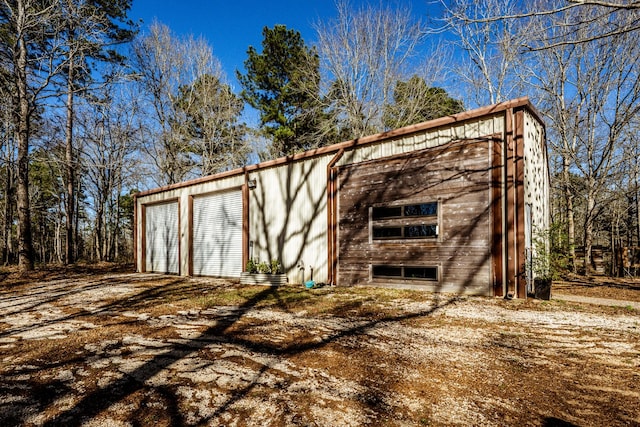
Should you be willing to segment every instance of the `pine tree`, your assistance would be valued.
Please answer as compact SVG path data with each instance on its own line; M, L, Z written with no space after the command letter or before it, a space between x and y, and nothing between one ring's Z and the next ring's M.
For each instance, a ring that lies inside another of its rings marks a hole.
M273 142L269 153L273 156L283 156L320 145L317 139L317 129L322 116L319 107L319 57L315 49L306 46L299 32L282 25L277 25L271 29L266 26L263 30L262 52L258 53L254 47L250 46L247 52L248 58L244 63L246 74L237 73L238 78L243 87L242 98L252 107L259 111L262 131Z
M464 107L461 101L451 98L443 88L433 87L428 86L424 79L415 75L407 81L397 81L394 91L394 103L385 107L384 118L384 123L388 130L426 121L464 111Z

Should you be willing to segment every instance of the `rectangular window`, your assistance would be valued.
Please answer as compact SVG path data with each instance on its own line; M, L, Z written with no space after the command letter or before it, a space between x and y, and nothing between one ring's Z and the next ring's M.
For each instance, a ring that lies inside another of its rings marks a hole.
M390 278L414 280L438 281L438 267L434 266L407 266L373 265L372 268L372 274L373 278Z
M398 267L382 265L373 266L373 277L402 277L402 268Z
M388 240L419 239L436 239L439 233L438 224L438 202L426 202L395 206L377 206L371 208L371 236L372 240Z
M437 237L437 226L434 224L430 224L428 225L416 225L408 226L404 227L404 238L420 238Z
M397 218L402 216L402 206L390 207L385 206L381 207L372 207L372 219L376 220L383 219L393 218Z
M437 202L433 202L429 203L426 203L411 205L404 206L404 216L433 216L437 215Z
M417 279L421 279L432 280L436 281L438 278L437 271L438 271L437 267L404 267L404 274L406 278Z
M374 239L402 238L402 227L373 227L373 235Z

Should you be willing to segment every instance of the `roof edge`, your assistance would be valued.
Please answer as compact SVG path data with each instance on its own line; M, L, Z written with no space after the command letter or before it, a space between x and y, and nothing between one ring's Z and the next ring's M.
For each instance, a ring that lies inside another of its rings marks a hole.
M143 197L163 192L182 188L243 174L253 171L276 166L296 161L336 152L342 149L349 149L366 145L423 131L466 121L516 108L526 108L533 114L538 121L544 125L540 115L530 102L528 96L522 97L487 106L482 107L408 126L359 138L345 141L299 153L274 159L232 170L189 180L137 193L133 197Z

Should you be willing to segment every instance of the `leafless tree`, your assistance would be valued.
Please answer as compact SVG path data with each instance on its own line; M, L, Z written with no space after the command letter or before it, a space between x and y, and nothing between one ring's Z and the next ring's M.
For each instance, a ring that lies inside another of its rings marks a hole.
M534 77L531 81L541 89L541 106L547 117L554 150L562 159L562 189L567 211L568 231L571 247L575 239L573 211L574 197L583 197L585 206L583 234L585 253L585 271L589 272L596 220L608 206L612 185L619 177L618 173L624 159L624 147L626 132L640 112L640 81L637 71L640 67L640 32L625 32L589 42L564 43L539 51L531 70ZM562 21L554 20L545 24L550 37L555 38L554 29L562 30L564 20L587 22L598 16L598 11L586 7L572 10L579 16L561 15ZM575 41L583 41L592 30L584 25L573 36ZM572 175L578 175L584 186L584 194L577 193L572 186ZM593 21L593 26L599 27L598 21Z
M468 94L466 99L472 99L476 105L494 104L518 96L522 93L523 82L518 70L523 59L521 52L524 41L528 35L526 28L527 22L520 20L490 20L492 16L510 16L517 13L523 3L515 0L484 0L480 1L453 0L442 2L444 9L444 20L449 30L455 37L454 45L464 54L461 61L457 61L452 71L461 79Z
M91 61L118 62L123 59L113 50L113 46L129 41L134 33L126 23L126 12L130 5L130 0L118 0L105 3L82 0L66 0L57 2L61 21L57 24L59 29L61 42L64 47L61 53L65 65L61 81L66 98L65 111L66 115L65 134L65 160L66 164L64 178L66 182L65 213L66 242L65 263L74 262L75 246L74 248L75 223L76 187L77 151L74 147L74 104L76 95L86 92L101 81L95 82ZM126 26L119 26L123 21Z
M221 68L210 47L204 39L195 39L191 36L179 37L173 34L167 26L154 21L150 27L148 33L133 42L132 59L139 78L140 93L149 107L148 111L147 142L146 150L160 173L156 183L161 185L179 182L192 174L197 161L194 157L194 151L190 140L184 138L187 116L180 109L181 88L185 88L207 75L222 80Z
M83 181L92 201L93 231L92 253L94 258L103 261L112 261L118 259L119 241L121 234L120 224L122 217L120 204L124 189L135 185L135 163L134 154L139 145L140 138L137 120L139 107L130 85L120 85L115 87L104 87L97 95L81 105L78 118L80 147L83 153L82 164L84 172Z
M593 0L541 0L543 1L522 2L522 9L508 11L498 8L482 16L475 16L464 14L460 14L455 17L470 25L515 21L531 21L551 19L565 21L565 25L557 30L554 35L550 35L544 31L537 33L529 33L527 48L534 50L538 50L579 43L586 43L596 40L603 39L637 31L640 27L640 1L634 0L605 1ZM487 4L487 0L473 0L468 4L483 7ZM459 1L440 0L442 4L446 7ZM567 20L566 16L580 16L579 20ZM446 23L440 30L445 30L450 23ZM588 32L580 31L585 28L591 28ZM578 32L582 34L579 38L574 37ZM584 14L582 9L587 10L591 13Z
M17 0L13 1L3 0L0 4L0 24L3 28L0 50L1 61L8 72L2 74L4 87L13 87L14 124L17 137L17 200L18 222L18 264L21 271L33 270L34 256L31 225L31 216L29 198L29 149L32 119L40 104L43 93L48 87L54 77L58 75L66 64L58 60L62 47L59 30L56 24L59 20L57 2L48 0Z
M0 87L0 173L2 176L3 184L1 189L2 193L2 261L6 265L10 262L14 254L14 239L13 226L16 200L15 199L15 189L16 163L15 159L17 150L16 143L12 99L11 95L8 93L10 88Z
M246 164L246 160L251 149L245 137L246 127L238 121L243 108L243 101L231 91L230 86L221 81L218 76L204 75L192 84L180 88L180 96L178 100L177 112L184 116L183 126L179 129L183 139L193 147L192 151L200 157L197 166L203 176L235 168Z
M323 92L327 95L327 100L343 129L347 129L348 137L357 137L384 130L383 116L384 108L393 100L393 91L397 81L408 79L418 67L416 60L418 49L425 41L426 33L423 23L413 17L410 9L403 7L382 6L376 7L370 5L354 9L348 1L339 0L337 4L337 18L315 24L318 36L318 53L321 59L321 70L327 86Z

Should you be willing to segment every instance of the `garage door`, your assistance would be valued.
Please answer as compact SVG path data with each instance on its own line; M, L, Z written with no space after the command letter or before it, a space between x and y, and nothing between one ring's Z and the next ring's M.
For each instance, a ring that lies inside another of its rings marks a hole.
M166 273L179 273L179 263L178 259L179 255L178 224L178 203L175 202L147 206L145 209L146 216L145 221L145 264L146 271Z
M238 191L228 192L194 198L193 203L193 224L192 257L193 275L199 275L225 277L239 277L243 269L242 262L242 193Z

